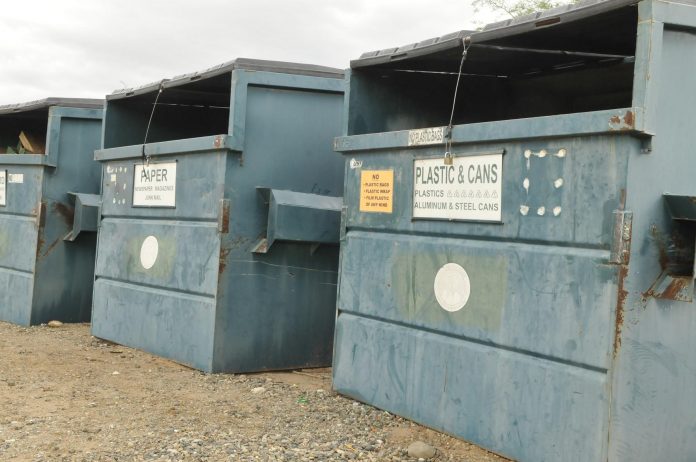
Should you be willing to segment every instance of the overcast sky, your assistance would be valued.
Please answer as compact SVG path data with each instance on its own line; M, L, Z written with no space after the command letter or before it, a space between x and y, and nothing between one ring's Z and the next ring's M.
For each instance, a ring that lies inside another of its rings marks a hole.
M0 18L0 104L11 104L49 97L101 97L119 88L137 86L180 74L201 70L238 57L291 61L345 68L363 52L405 44L463 29L468 29L496 19L494 15L479 13L475 18L470 0L197 0L21 0L2 3Z

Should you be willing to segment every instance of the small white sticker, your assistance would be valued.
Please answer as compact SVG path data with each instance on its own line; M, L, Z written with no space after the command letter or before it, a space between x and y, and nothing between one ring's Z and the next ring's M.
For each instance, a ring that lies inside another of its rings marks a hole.
M140 207L176 207L176 176L177 162L169 162L163 163L135 164L134 169L133 202L133 206Z
M447 263L441 267L436 276L434 282L434 292L437 300L441 307L449 312L454 312L458 311L464 307L468 301L471 291L470 280L467 273L462 266L455 263Z
M144 269L149 269L153 267L157 259L158 255L158 241L155 236L149 235L151 236L146 237L141 246L140 255L140 262Z
M117 181L117 175L115 174L111 174L110 176L110 180L112 183L116 183Z
M6 186L7 172L4 170L0 170L0 206L6 206Z
M11 184L23 184L24 182L24 174L15 174L9 173L11 174L8 174L7 182Z
M440 144L444 142L444 127L436 127L434 128L429 128L414 130L410 130L409 133L408 146L414 146L436 144Z
M354 169L361 168L363 163L361 160L359 160L352 158L354 159L351 159L349 164L351 169Z

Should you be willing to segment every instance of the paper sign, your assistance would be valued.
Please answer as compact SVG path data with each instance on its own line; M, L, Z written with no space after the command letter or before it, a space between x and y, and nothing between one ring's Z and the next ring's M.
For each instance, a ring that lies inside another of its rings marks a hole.
M134 169L133 196L133 206L138 207L176 207L176 176L177 162L170 162L164 163L135 164Z
M455 156L452 165L445 165L443 158L415 159L414 164L413 218L497 222L502 221L502 153L466 156Z
M361 175L360 200L359 208L361 212L371 212L392 213L393 191L393 170L362 170Z

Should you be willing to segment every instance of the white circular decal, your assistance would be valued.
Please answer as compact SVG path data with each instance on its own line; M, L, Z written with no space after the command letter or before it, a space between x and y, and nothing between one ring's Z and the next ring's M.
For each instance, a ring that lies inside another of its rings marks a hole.
M155 263L157 259L159 247L157 237L150 235L143 242L140 252L140 257L141 265L146 269L150 269Z
M441 307L447 311L451 312L455 312L463 308L469 300L471 290L470 281L467 273L462 266L455 263L448 263L441 267L436 276L434 282L434 292L437 300Z

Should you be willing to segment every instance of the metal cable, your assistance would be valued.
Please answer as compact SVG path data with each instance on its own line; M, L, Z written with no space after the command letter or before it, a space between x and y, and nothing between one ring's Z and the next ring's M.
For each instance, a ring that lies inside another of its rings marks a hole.
M470 45L469 37L463 38L463 44L464 48L462 53L462 57L459 66L453 99L451 112L448 127L447 125L446 142L445 163L451 163L453 156L451 152L452 144L452 134L453 120L456 104L458 89L462 73L463 64L466 59L468 49Z
M147 143L148 136L152 120L154 115L155 109L158 103L159 98L164 89L163 84L164 84L164 80L160 82L160 83L158 92L156 96L148 122L142 146L142 150L141 152L144 165L149 165L150 156L145 154L145 146Z

